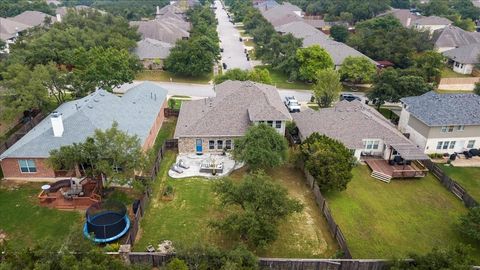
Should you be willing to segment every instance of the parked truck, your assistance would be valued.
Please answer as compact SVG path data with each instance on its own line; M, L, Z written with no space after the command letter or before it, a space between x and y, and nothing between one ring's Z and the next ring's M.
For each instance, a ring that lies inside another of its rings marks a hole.
M289 112L293 113L296 112L300 112L300 106L298 102L295 98L294 96L286 96L284 102L285 106L288 108Z

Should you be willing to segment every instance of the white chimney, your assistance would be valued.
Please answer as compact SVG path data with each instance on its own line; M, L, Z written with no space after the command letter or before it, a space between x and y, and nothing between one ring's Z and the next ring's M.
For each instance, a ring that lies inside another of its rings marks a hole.
M54 137L62 137L64 130L62 115L59 113L55 111L52 114L51 118L51 122L53 131Z
M60 14L56 14L56 19L58 23L59 21L59 24L62 20L61 15Z
M411 18L409 17L407 18L406 27L409 27L411 23Z
M159 6L156 6L156 15L160 15L160 10Z

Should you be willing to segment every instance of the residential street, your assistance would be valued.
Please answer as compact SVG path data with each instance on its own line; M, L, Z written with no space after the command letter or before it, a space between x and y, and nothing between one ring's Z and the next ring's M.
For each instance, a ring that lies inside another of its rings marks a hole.
M246 69L252 69L251 63L247 61L243 43L239 41L240 35L238 31L230 21L225 10L224 10L220 1L215 1L216 10L215 11L218 22L217 31L221 42L221 46L224 50L221 54L221 63L225 63L227 66L227 70L235 68Z

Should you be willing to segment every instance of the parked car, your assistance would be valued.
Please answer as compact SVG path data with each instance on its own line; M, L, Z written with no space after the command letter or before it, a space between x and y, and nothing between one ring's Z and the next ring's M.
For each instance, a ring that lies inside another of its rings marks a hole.
M294 96L286 96L285 99L284 103L288 109L290 113L299 112L300 112L300 106L298 102L295 98Z
M354 100L362 101L361 100L361 98L357 96L350 94L341 94L340 97L340 101L345 100L349 101L350 102Z

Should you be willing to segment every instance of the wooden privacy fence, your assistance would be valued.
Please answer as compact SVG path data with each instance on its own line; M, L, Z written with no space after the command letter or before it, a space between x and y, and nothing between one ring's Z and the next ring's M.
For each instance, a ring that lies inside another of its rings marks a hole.
M12 130L18 129L17 131L8 138L4 142L0 144L0 154L4 153L4 152L19 140L27 133L32 129L45 118L44 114L40 112L30 120L28 122L24 123L19 123L11 129L14 129Z
M469 208L477 206L479 204L459 183L452 179L441 169L439 165L435 164L433 161L429 160L424 162L425 165L430 171L441 183L445 187L451 192L455 195L461 200L462 200L465 206Z
M334 219L331 213L326 200L320 190L314 179L306 169L304 169L305 178L310 189L312 189L314 194L315 200L322 214L325 218L328 224L329 229L332 235L336 240L339 245L341 250L343 253L343 258L347 259L351 259L352 257L345 238L340 228Z
M160 169L160 166L163 159L167 150L177 149L178 147L178 140L176 139L167 139L157 153L155 161L153 166L150 172L151 179L155 179Z

